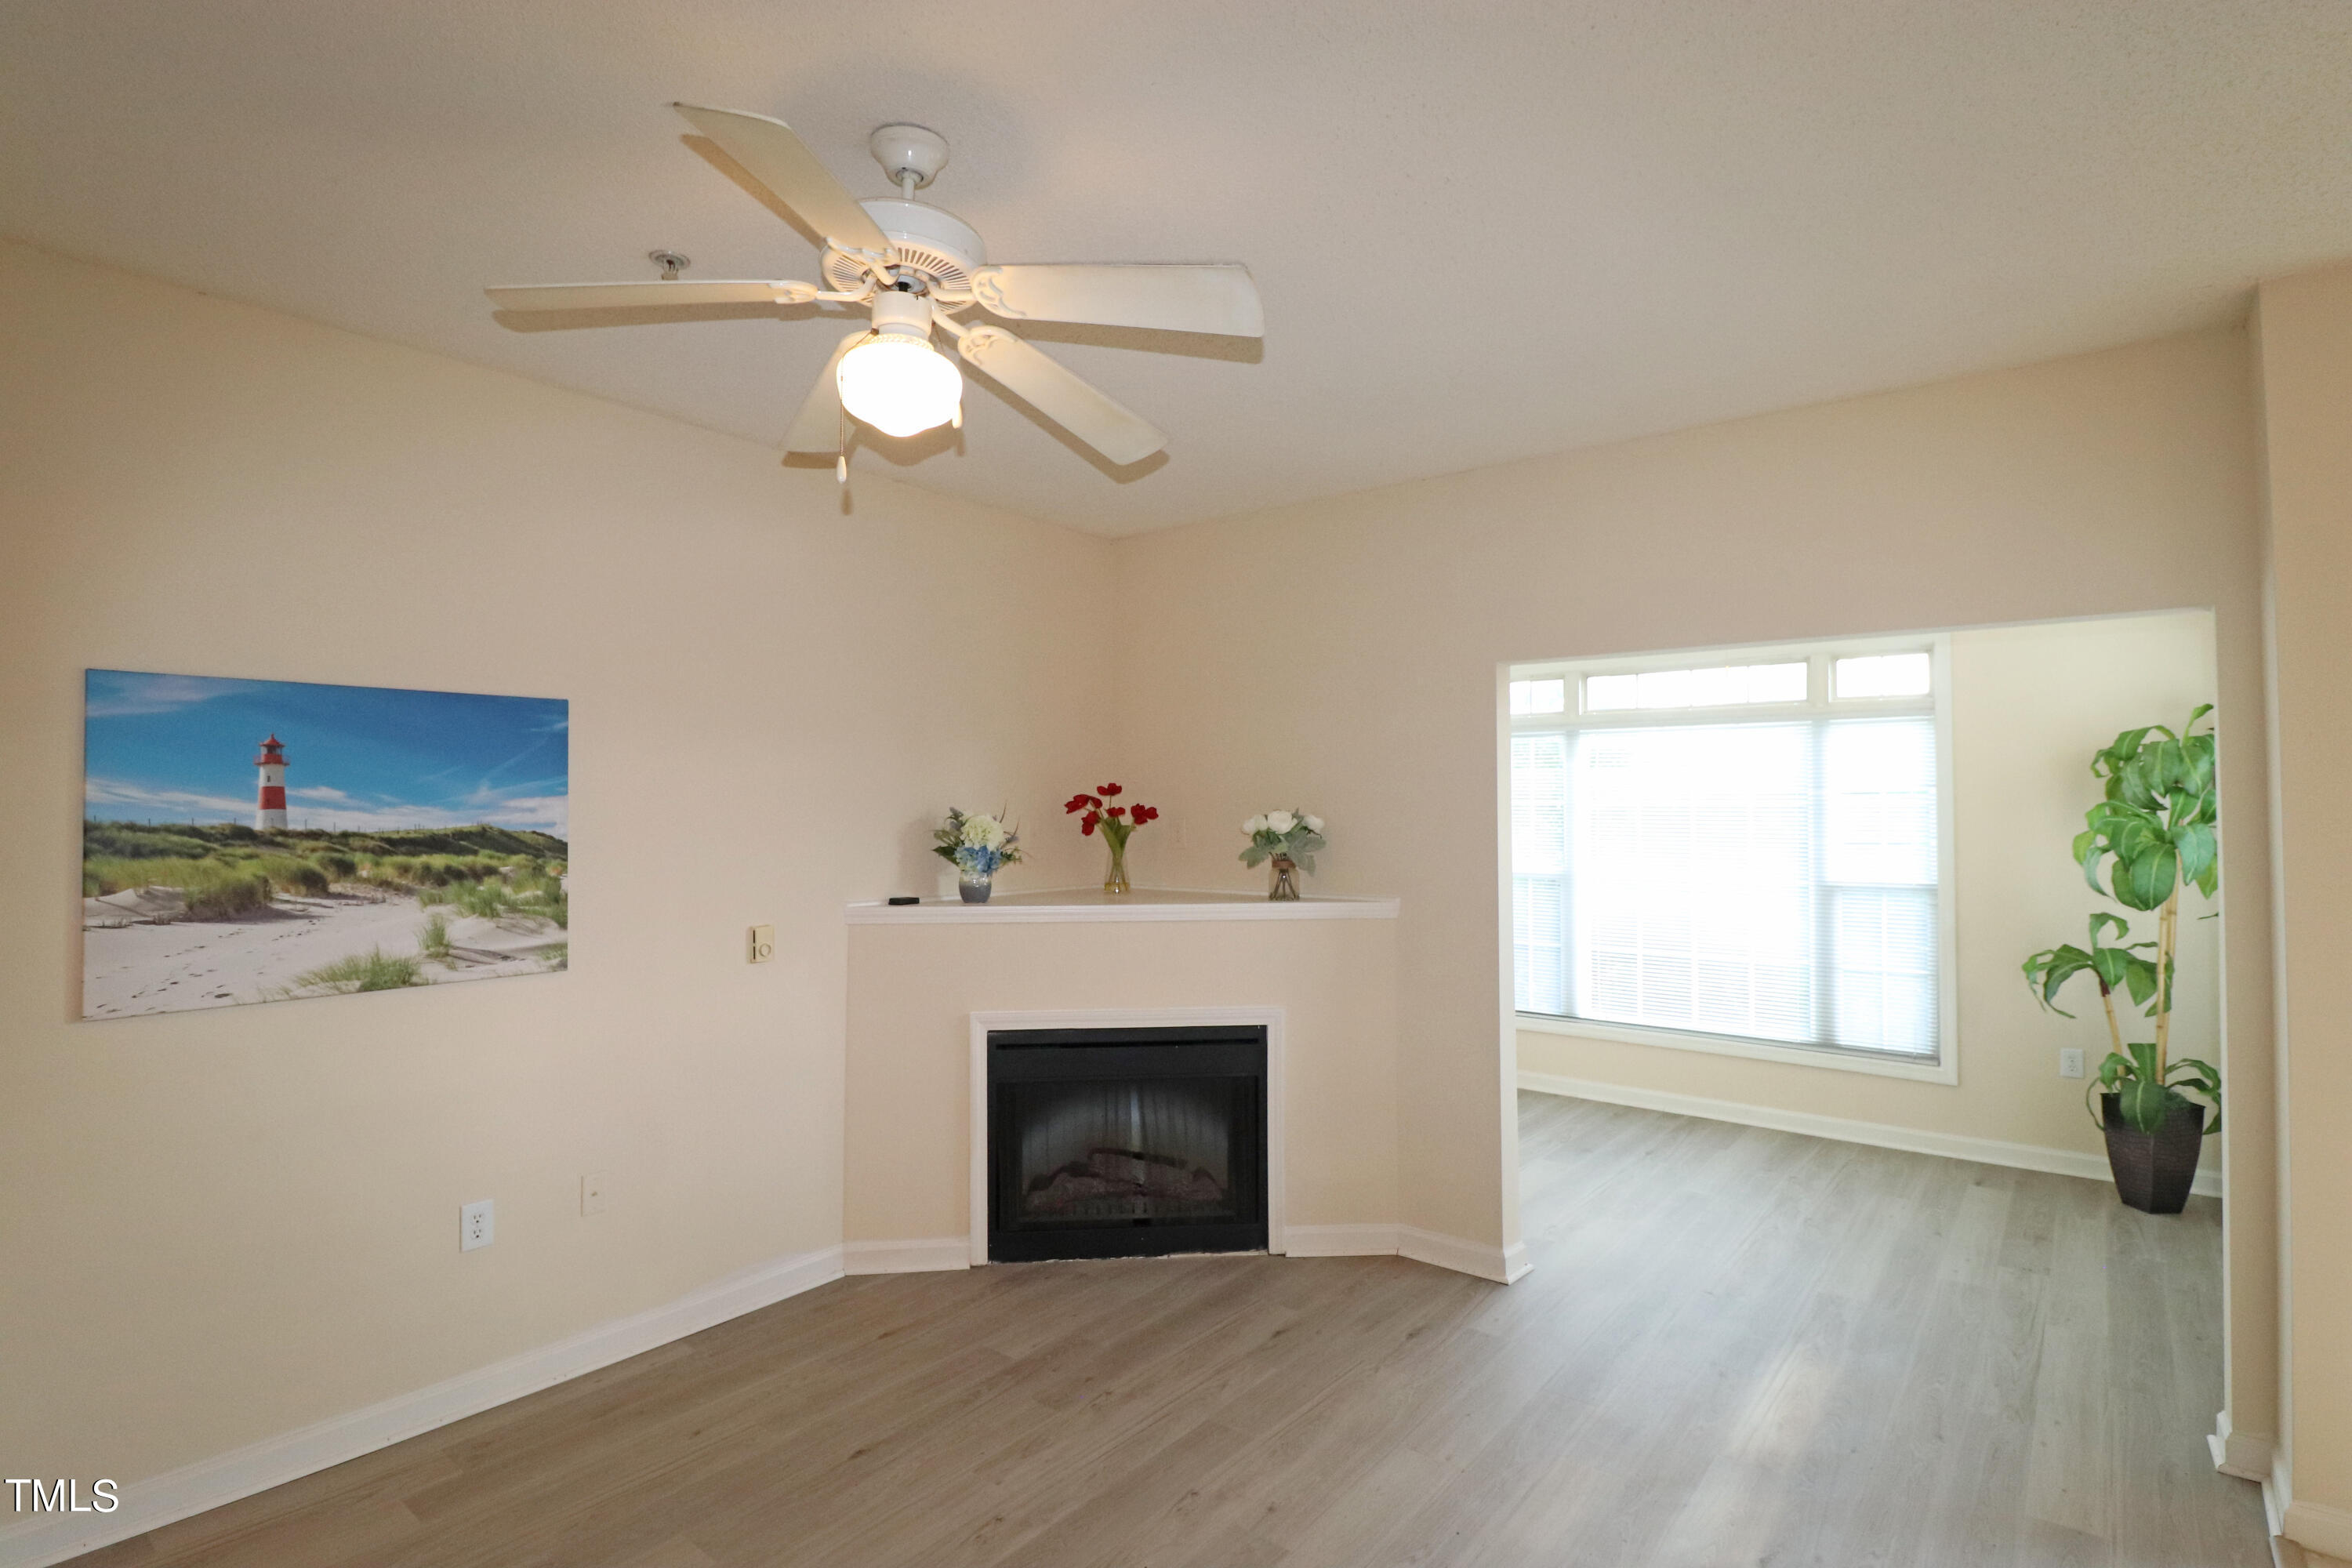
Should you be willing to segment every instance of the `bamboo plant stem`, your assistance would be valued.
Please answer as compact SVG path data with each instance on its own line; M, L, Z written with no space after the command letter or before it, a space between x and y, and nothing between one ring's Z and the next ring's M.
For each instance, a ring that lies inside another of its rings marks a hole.
M2168 1044L2171 985L2179 892L2177 883L2160 913L2157 968L2156 1054L2160 1082L2168 1065Z
M2126 1053L2111 989L2105 982L2101 980L2099 987L2106 1021L2109 1027L2114 1052L2119 1056Z

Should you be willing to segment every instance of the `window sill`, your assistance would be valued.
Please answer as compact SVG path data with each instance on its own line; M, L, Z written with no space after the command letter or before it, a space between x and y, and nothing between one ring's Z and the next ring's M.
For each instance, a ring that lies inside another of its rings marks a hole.
M1750 1058L1801 1067L1862 1073L1946 1086L1958 1086L1958 1073L1954 1053L1948 1050L1940 1061L1926 1062L1854 1052L1774 1045L1724 1037L1647 1026L1596 1022L1521 1012L1515 1016L1518 1030Z

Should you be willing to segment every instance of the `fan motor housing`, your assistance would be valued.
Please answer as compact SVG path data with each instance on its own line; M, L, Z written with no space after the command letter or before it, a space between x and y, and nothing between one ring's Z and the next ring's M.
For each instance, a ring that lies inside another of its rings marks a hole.
M985 249L978 233L950 213L928 204L901 198L876 198L859 204L891 241L893 266L921 277L930 290L968 291L973 273L985 263ZM837 250L828 250L822 265L829 285L837 289L856 289L866 276L861 262Z

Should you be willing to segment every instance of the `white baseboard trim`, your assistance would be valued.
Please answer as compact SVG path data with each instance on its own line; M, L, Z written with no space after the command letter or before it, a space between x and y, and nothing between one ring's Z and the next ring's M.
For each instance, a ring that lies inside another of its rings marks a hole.
M970 1238L959 1237L907 1240L870 1240L848 1242L843 1247L845 1272L852 1276L966 1269L971 1267Z
M389 1400L124 1486L115 1512L39 1516L0 1528L0 1568L40 1568L272 1488L634 1356L838 1279L844 1271L842 1248L831 1247L772 1260L709 1285L667 1303Z
M2233 1427L2227 1411L2217 1413L2215 1429L2207 1438L2215 1468L2222 1473L2258 1483L2268 1481L2273 1468L2273 1455L2272 1439L2261 1435L2238 1432Z
M1517 1076L1519 1089L1787 1131L1832 1140L2104 1182L2112 1178L2104 1155L1878 1123L1637 1088L1522 1069ZM2200 1166L2191 1189L2196 1194L2219 1197L2223 1194L2221 1172L2209 1164Z
M1502 1247L1408 1226L1399 1226L1397 1253L1406 1258L1504 1284L1511 1283L1529 1271L1523 1245L1511 1250L1517 1254L1516 1260Z
M1399 1252L1398 1227L1395 1224L1339 1224L1307 1226L1291 1225L1286 1227L1284 1251L1293 1258L1372 1256L1393 1256Z
M1293 1258L1394 1255L1502 1283L1514 1283L1532 1269L1523 1243L1506 1249L1409 1226L1383 1224L1342 1224L1286 1226L1285 1251Z

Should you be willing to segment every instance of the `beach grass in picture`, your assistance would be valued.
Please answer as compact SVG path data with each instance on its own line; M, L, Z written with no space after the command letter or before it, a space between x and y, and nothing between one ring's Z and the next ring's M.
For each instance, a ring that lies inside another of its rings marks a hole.
M82 887L83 1016L94 1019L548 973L569 966L568 702L559 700L90 669L86 676Z

